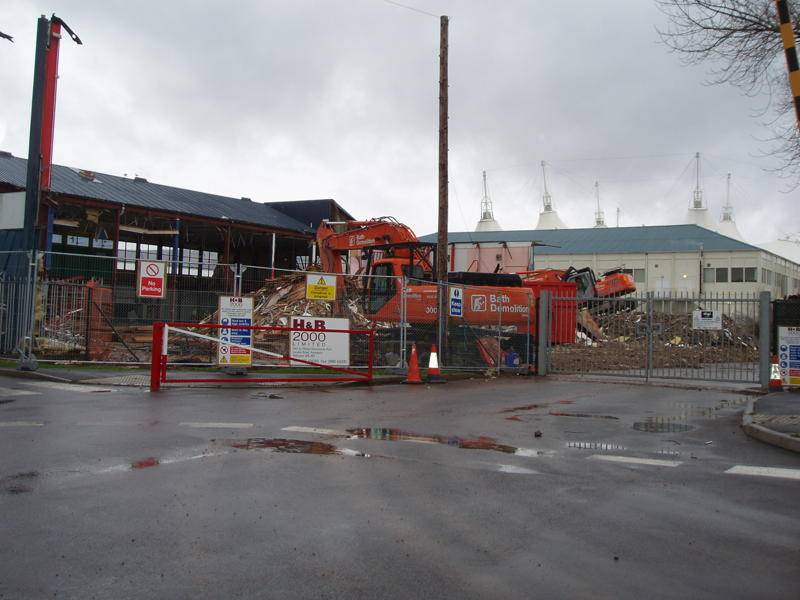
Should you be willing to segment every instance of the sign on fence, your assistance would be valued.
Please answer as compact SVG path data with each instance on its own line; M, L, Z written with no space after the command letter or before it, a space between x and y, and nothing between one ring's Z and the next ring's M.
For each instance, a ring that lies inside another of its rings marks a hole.
M692 313L692 328L699 330L722 330L722 315L720 311L716 310L694 310Z
M800 327L778 327L778 357L781 376L784 384L793 386L800 385Z
M137 297L163 299L166 295L166 261L149 260L140 259L138 263L137 284Z
M306 299L311 300L317 300L332 301L336 299L336 275L323 275L314 273L306 274Z
M302 329L297 331L290 331L290 357L325 365L340 366L349 366L350 360L349 352L350 342L350 333L332 333L327 330L350 330L350 323L348 319L342 318L300 317L292 317L291 324L292 328ZM294 362L290 364L301 365L304 363Z
M253 297L237 297L219 296L219 324L225 326L219 329L218 364L223 365L247 366L252 364L252 354L250 349L232 346L228 344L239 344L252 347L252 329L240 329L238 326L252 326L253 304Z
M463 289L459 287L451 287L449 292L450 306L449 313L451 317L463 317Z

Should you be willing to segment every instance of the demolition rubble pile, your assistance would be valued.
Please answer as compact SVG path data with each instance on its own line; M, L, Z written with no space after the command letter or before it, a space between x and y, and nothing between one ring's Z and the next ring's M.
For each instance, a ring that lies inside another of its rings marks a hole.
M693 330L691 315L681 314L655 313L653 317L653 367L658 368L702 368L703 364L726 363L753 363L759 361L757 324L751 319L741 318L735 319L723 314L722 330ZM620 312L593 316L597 327L593 332L578 331L576 344L556 346L552 349L554 360L565 367L581 365L581 370L597 370L620 371L645 368L647 352L646 315L640 312ZM591 353L584 350L587 345L592 347Z

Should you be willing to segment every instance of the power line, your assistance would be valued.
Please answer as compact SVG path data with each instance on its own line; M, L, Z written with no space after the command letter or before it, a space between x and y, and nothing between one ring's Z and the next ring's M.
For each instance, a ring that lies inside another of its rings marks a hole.
M419 13L424 15L433 17L439 20L439 16L420 9L397 2L393 0L383 0L383 2L403 8Z

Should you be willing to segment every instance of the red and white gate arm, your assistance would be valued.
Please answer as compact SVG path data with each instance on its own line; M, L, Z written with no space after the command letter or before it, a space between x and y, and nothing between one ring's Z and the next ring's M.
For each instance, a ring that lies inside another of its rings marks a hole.
M220 343L219 338L190 331L186 328L198 328L215 329L230 328L230 325L202 323L173 323L155 322L153 326L150 391L159 391L161 383L235 383L243 381L229 378L201 378L167 379L168 349L169 332L172 330L183 335L213 342ZM279 359L325 369L348 375L350 377L319 377L269 378L247 377L246 382L328 382L351 381L371 381L373 374L374 350L374 330L326 329L325 333L344 333L368 336L369 346L367 372L365 373L338 366L324 364L256 348L252 346L229 342L225 342L226 346L240 348ZM236 325L236 329L247 329L255 331L309 331L300 327Z

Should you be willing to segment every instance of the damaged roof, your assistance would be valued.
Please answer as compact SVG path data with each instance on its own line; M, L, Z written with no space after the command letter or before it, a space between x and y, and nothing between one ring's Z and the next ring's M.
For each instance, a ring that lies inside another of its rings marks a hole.
M267 204L253 201L246 198L234 198L149 182L141 177L129 178L57 165L53 165L51 191L58 194L174 213L220 219L307 234L311 233L310 226ZM0 183L6 183L24 189L26 184L27 160L3 151L0 155ZM297 201L298 207L308 201Z

